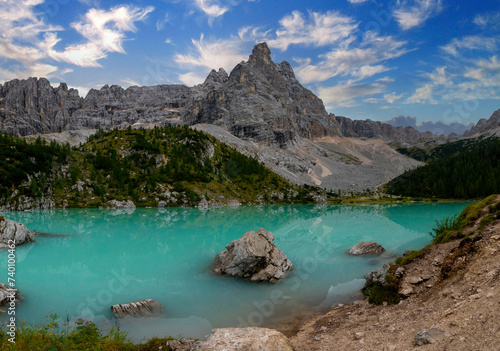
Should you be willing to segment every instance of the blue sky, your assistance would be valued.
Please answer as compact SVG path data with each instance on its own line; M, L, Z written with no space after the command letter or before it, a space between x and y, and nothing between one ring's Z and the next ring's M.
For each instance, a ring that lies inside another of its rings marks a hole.
M63 81L83 92L107 84L129 85L185 84L190 86L201 83L212 68L222 67L229 73L236 64L247 59L255 43L266 41L270 47L274 62L289 61L300 82L322 98L329 112L357 119L387 120L398 115L414 115L420 123L426 120L467 123L488 117L500 107L500 0L459 1L455 0L338 0L332 1L218 0L109 1L99 0L0 0L0 82L16 78L46 77L55 85Z

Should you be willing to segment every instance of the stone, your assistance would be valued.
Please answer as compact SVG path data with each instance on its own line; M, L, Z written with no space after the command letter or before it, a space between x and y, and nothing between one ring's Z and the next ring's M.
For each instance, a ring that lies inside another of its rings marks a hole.
M17 289L13 289L6 285L7 284L0 283L0 305L6 305L10 303L10 301L14 300L15 301L19 300L20 296L20 294Z
M438 325L434 325L430 327L432 328L422 330L417 333L414 340L416 345L421 346L425 344L433 344L437 342L439 340L445 338L448 334Z
M281 333L272 329L252 327L247 328L228 328L214 329L209 337L204 341L199 342L193 350L200 351L287 351L294 351L288 338Z
M9 241L12 240L14 241L16 246L25 243L34 242L34 235L24 224L13 221L0 216L0 248L8 248L10 245Z
M368 255L379 254L385 251L385 249L379 244L375 242L362 242L357 244L347 251L348 254L353 255Z
M123 318L128 316L135 317L148 317L160 315L163 307L160 303L154 300L150 299L146 299L125 304L120 304L112 305L111 309L114 315L118 318Z
M420 283L424 280L419 276L410 276L406 278L405 281L411 284L415 284L415 285Z
M114 199L107 202L108 206L108 208L123 209L135 209L136 207L134 203L130 200L126 200L120 201Z
M262 228L256 232L252 231L247 232L240 238L233 241L226 246L226 250L220 252L217 256L212 269L216 274L227 275L247 279L251 281L270 282L275 282L285 277L293 267L292 263L280 249L275 246L273 242L275 238L273 233Z
M383 267L366 274L365 277L366 281L364 287L364 288L368 288L375 284L379 284L383 286L387 284L385 277L387 274L389 267L388 263L387 265L386 263Z

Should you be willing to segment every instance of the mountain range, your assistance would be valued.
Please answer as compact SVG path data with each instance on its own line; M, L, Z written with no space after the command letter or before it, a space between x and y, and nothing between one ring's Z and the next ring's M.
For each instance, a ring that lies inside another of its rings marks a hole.
M300 84L288 62L274 63L266 42L255 46L248 60L240 63L228 74L222 69L211 71L204 83L193 87L181 85L162 85L147 87L132 86L126 89L115 85L90 90L85 98L80 97L77 90L68 88L63 82L55 89L47 79L12 80L0 86L0 131L19 136L42 134L44 138L61 138L55 133L81 131L89 135L89 130L133 127L134 128L184 124L209 133L245 154L256 158L269 168L295 183L315 185L334 190L361 191L383 184L405 171L422 164L415 160L399 154L388 143L399 145L435 140L436 136L429 132L421 132L412 127L397 126L369 120L359 121L327 113L321 99ZM497 122L482 121L472 133L480 132L479 128L489 128Z

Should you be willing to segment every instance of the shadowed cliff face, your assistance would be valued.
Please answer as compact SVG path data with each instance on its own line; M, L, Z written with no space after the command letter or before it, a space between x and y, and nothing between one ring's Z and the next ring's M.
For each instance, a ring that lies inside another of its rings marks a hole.
M81 98L75 89L68 89L67 85L62 82L58 88L53 88L48 80L44 78L31 78L24 80L16 80L10 81L0 86L0 131L15 135L26 135L52 133L70 130L108 128L118 127L136 123L151 124L156 123L161 124L180 117L180 111L190 92L190 88L180 85L164 85L149 87L139 87L135 86L125 89L115 85L110 87L106 85L99 90L91 89L85 98Z
M310 139L330 135L336 135L339 129L336 121L330 119L321 100L310 91L299 84L290 65L286 61L276 65L271 58L271 53L266 43L256 45L247 62L242 62L235 67L228 77L222 69L218 72L212 71L205 82L201 85L194 87L191 95L182 114L181 120L188 124L209 123L222 127L241 139L256 141L260 143L275 144L282 146L301 137Z
M0 131L16 135L26 135L40 133L45 133L60 132L66 128L74 111L82 108L83 99L80 98L77 90L73 89L68 89L67 85L62 82L58 88L53 88L48 80L44 78L30 78L26 80L14 80L7 82L3 85L0 84Z

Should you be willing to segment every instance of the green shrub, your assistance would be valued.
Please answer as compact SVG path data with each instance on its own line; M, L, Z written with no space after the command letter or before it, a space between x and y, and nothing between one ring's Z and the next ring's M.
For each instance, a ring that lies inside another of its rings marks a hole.
M401 295L398 293L396 288L391 285L387 286L383 286L379 284L375 284L370 287L363 290L363 294L367 297L369 303L372 303L378 305L382 305L385 301L389 304L395 304L399 303L401 299Z

